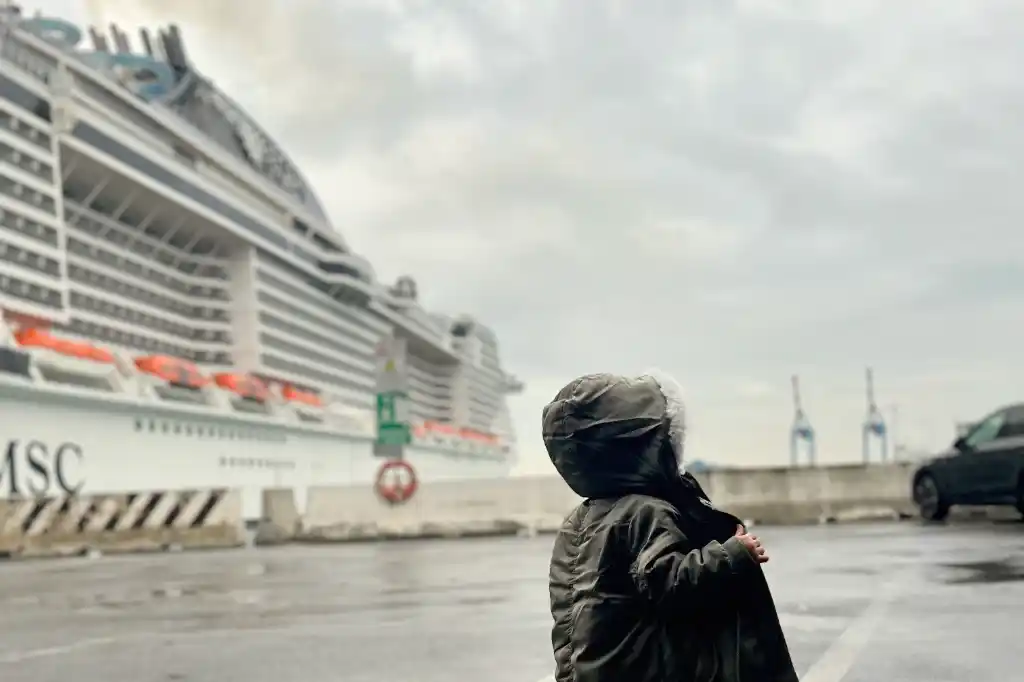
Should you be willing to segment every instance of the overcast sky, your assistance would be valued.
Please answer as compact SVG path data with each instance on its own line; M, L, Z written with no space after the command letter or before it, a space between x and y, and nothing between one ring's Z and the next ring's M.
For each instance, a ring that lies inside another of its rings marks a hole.
M47 0L25 5L77 19L181 25L194 62L276 136L313 182L337 229L374 264L382 280L412 273L427 307L472 314L497 331L505 365L529 386L513 403L525 471L549 470L539 437L540 409L569 378L592 370L637 373L652 365L674 373L688 389L691 417L689 457L738 464L786 462L792 408L788 378L798 372L823 461L857 459L865 410L863 368L875 367L878 400L889 418L898 405L897 438L912 448L941 448L952 440L955 420L976 418L1001 403L1024 398L1024 168L1024 86L1017 72L1024 61L1024 5L1017 0L801 0L647 0L643 2L548 0L219 0Z

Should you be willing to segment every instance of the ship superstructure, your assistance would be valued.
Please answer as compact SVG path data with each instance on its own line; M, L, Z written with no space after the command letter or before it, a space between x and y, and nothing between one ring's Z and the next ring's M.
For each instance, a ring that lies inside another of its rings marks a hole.
M250 416L263 424L290 423L367 439L373 430L375 393L382 362L397 363L405 371L417 445L508 464L513 451L505 396L523 387L502 369L494 332L470 317L430 314L419 305L416 281L405 276L391 286L378 282L369 261L355 253L331 224L311 187L277 144L236 104L191 66L179 29L141 32L134 51L128 36L114 25L106 34L51 17L27 17L12 8L4 15L0 75L0 300L6 375L24 375L35 384Z

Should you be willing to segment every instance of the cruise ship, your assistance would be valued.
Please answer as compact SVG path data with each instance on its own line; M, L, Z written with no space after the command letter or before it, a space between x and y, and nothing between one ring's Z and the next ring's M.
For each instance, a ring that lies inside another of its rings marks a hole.
M193 67L177 26L132 36L113 25L103 32L7 6L0 25L0 431L0 498L222 487L241 488L246 517L258 516L260 491L274 486L295 488L301 506L310 485L372 484L383 459L378 443L378 402L383 386L400 394L409 436L400 448L421 482L506 476L515 461L515 444L505 397L523 385L501 368L495 333L471 317L427 312L418 302L417 283L407 276L388 286L333 226L313 191L287 155L246 112Z

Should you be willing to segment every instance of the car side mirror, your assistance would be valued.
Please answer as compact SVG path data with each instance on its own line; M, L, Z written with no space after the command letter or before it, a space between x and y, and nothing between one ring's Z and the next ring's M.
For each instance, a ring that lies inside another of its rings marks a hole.
M953 446L957 451L962 452L966 452L970 450L970 447L964 437L958 437L954 443Z

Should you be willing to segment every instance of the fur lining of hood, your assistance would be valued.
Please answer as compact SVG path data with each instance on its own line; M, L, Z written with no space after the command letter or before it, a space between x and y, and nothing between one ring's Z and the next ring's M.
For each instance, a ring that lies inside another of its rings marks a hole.
M669 439L678 461L680 472L685 471L685 460L684 455L686 432L686 412L683 388L675 379L663 371L655 368L646 371L641 375L652 378L659 386L666 402L666 415L669 421L668 430Z

